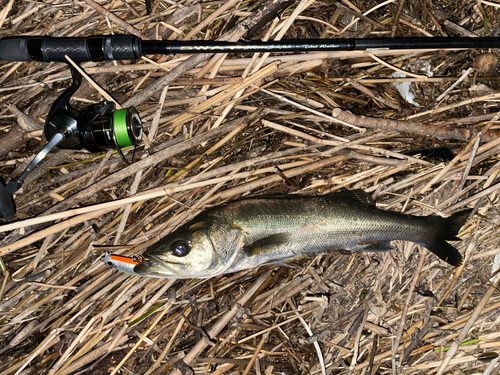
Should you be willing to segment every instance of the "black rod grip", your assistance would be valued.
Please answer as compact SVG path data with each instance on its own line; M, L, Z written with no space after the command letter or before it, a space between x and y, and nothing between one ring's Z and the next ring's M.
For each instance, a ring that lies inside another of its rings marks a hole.
M141 39L134 36L104 36L102 37L74 38L28 37L14 37L4 38L0 40L0 59L7 61L57 61L66 62L65 55L66 55L76 62L89 61L112 60L121 60L136 59L142 57L141 48Z
M30 57L27 50L27 44L28 38L22 37L10 37L8 38L4 38L0 40L0 59L6 61L31 61Z

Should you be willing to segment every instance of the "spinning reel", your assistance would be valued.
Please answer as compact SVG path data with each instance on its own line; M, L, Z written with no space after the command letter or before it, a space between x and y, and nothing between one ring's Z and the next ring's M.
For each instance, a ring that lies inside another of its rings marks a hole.
M52 149L57 146L62 149L80 149L84 148L91 152L116 150L127 164L132 163L125 158L121 148L134 145L134 150L131 160L134 160L135 148L140 144L142 137L142 124L138 112L135 108L117 109L113 102L106 101L86 107L79 111L69 104L71 98L81 85L82 76L74 67L70 66L73 81L71 86L64 91L56 100L51 107L44 126L44 134L49 141L31 162L22 174L5 185L0 183L0 216L7 220L14 218L16 210L13 196L21 187L24 180L29 174Z

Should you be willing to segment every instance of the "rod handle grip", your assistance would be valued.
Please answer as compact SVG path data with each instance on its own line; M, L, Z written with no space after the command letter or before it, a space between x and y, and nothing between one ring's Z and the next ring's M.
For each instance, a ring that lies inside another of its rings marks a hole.
M0 59L6 61L32 61L28 53L27 44L28 38L24 37L8 37L0 40Z
M66 55L76 62L110 60L121 60L136 59L142 57L141 46L141 39L134 36L126 35L122 36L106 36L96 37L78 38L24 37L11 37L0 39L0 59L6 61L42 61L49 62L53 61L66 62Z

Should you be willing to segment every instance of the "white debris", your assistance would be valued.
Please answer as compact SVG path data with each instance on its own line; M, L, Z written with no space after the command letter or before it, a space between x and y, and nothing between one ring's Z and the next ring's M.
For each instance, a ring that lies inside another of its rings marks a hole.
M433 77L433 72L429 61L417 59L413 62L411 62L406 66L402 67L402 69L407 69L419 71L413 73L423 73L429 77ZM416 102L414 100L415 96L410 90L411 82L395 82L391 84L393 84L400 93L403 98L409 103L415 106L421 106ZM405 78L408 76L405 74L397 71L393 73L388 77L401 78ZM415 69L410 69L413 67Z
M411 83L409 82L395 82L393 83L392 83L400 93L401 95L407 102L416 106L421 106L417 103L413 101L415 97L410 91L410 87ZM406 76L405 74L398 72L394 72L394 73L389 76L389 77L400 78L405 78Z

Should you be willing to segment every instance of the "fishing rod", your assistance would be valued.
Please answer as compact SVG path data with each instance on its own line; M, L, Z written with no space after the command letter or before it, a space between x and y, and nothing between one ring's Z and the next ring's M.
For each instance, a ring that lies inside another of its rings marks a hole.
M480 37L476 38L460 37L419 37L397 38L341 39L322 39L271 41L267 42L257 41L222 42L216 41L167 41L145 40L129 35L122 36L103 36L78 38L56 37L8 37L0 40L0 59L7 61L41 61L50 62L55 61L66 62L65 54L75 62L92 61L137 59L145 55L163 54L172 55L178 53L239 53L270 52L274 53L293 52L373 50L386 49L392 50L403 49L446 49L469 48L500 48L500 37Z
M132 35L114 36L70 37L29 37L23 36L7 37L0 40L0 60L15 61L68 62L67 56L75 62L138 59L145 55L187 53L231 53L278 52L349 51L387 49L446 49L469 48L500 48L500 38L472 38L458 37L414 38L332 39L292 40L264 42L260 41L223 42L215 41L160 41L144 40ZM130 163L120 149L129 146L137 147L142 139L142 125L138 111L134 108L115 109L115 103L106 101L78 110L69 104L72 95L79 89L82 79L81 74L73 65L69 64L73 82L56 100L50 110L45 123L44 132L48 142L19 177L12 180L5 185L0 182L0 216L7 220L13 219L16 211L13 195L20 189L23 181L27 176L54 147L69 149L79 149L84 148L92 152L112 150L116 150L125 162Z

